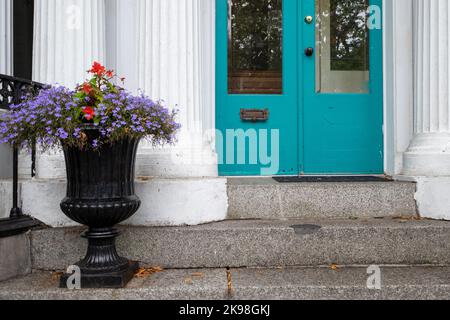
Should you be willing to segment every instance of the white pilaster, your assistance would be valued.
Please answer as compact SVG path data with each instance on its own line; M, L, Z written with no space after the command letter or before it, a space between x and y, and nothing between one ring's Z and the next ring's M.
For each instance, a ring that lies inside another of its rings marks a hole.
M12 0L1 0L0 3L0 74L12 75Z
M445 219L450 220L450 198L446 195L450 194L450 102L449 98L450 88L450 19L450 5L447 0L414 0L413 18L414 22L414 105L414 136L410 145L403 158L403 176L399 176L400 179L410 179L417 183L417 191L415 197L419 214L426 218Z
M414 111L414 72L413 67L414 63L413 44L413 1L409 0L394 0L396 1L384 0L383 7L384 26L383 30L384 42L383 46L384 52L384 91L385 97L384 101L385 127L385 172L389 175L393 176L401 174L403 167L403 154L408 148L413 135Z
M163 100L166 105L180 109L179 120L182 126L177 147L173 148L155 149L145 143L139 152L137 166L138 175L174 177L203 176L217 176L217 158L214 151L214 135L210 133L214 127L215 104L214 99L214 54L215 6L214 1L194 0L138 0L137 77L137 87L156 100Z
M414 13L415 25L415 94L415 119L414 138L408 150L404 155L404 163L403 174L411 176L450 176L450 102L449 98L450 82L450 67L449 63L450 55L450 22L449 18L450 6L448 0L415 0L415 9Z
M91 66L93 61L105 62L105 0L35 0L33 70L33 80L47 84L59 84L72 88L77 84L82 82L87 76L86 70ZM65 178L64 161L60 151L39 155L37 162L37 177L42 178Z

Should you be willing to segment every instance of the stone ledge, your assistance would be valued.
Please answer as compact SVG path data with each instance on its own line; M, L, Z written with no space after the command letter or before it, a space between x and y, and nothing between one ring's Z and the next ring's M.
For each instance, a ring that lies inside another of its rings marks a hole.
M138 179L136 183L136 192L142 201L141 209L125 224L141 226L168 225L193 225L224 220L227 214L226 178L201 178L173 179L149 178L147 179ZM22 199L24 213L28 214L53 227L62 227L77 226L74 222L68 219L60 210L59 206L61 201L65 196L66 184L64 180L30 180L22 182Z
M381 290L367 289L367 267L340 268L334 271L329 268L238 269L231 269L231 290L229 289L226 269L167 270L142 278L134 278L125 289L100 289L70 290L58 288L58 278L47 272L37 271L26 277L0 283L0 300L166 300L259 300L263 299L276 300L314 300L318 299L339 300L378 300L382 299L411 300L446 300L450 295L450 267L399 267L381 266Z

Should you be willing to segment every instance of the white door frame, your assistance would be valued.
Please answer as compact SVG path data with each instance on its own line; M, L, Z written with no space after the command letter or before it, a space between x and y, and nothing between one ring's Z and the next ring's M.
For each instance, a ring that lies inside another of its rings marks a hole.
M414 121L414 56L413 43L414 39L413 8L413 0L384 0L383 5L384 27L384 49L384 126L385 148L385 171L388 175L395 176L401 173L403 165L403 154L407 149L413 137Z

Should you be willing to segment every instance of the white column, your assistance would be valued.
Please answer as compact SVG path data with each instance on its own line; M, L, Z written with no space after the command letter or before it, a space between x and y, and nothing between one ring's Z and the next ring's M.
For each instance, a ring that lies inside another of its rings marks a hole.
M33 80L47 84L59 84L72 88L77 84L82 82L88 76L86 72L94 61L105 62L105 0L35 0L33 70ZM65 177L64 162L61 153L57 152L40 155L37 161L37 177L42 178L60 178Z
M51 84L60 84L71 88L84 80L87 76L86 70L88 70L94 60L104 63L105 59L105 0L35 0L33 71L34 80Z
M110 69L114 69L120 77L126 77L124 87L134 93L137 93L138 86L137 83L137 48L138 44L137 40L138 36L138 2L135 0L106 0L106 47L107 53L106 60L106 64Z
M415 135L409 149L404 155L404 165L403 174L411 176L450 176L450 102L449 98L450 84L450 67L449 63L450 55L450 22L449 18L450 6L448 0L415 0L415 10L414 14L415 24L415 110Z
M156 150L144 144L138 155L137 170L139 175L150 176L217 176L217 157L214 151L214 135L210 133L214 127L215 104L214 99L214 59L215 1L195 0L138 0L137 77L137 87L156 100L163 100L166 105L180 110L179 117L182 126L177 147Z
M0 74L12 75L12 0L1 0L0 3Z

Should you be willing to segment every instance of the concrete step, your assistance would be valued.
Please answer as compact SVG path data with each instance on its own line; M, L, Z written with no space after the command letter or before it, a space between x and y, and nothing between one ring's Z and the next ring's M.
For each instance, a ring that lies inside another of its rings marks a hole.
M171 268L265 267L292 266L317 266L334 264L351 265L389 264L394 265L421 265L425 264L442 265L450 264L450 222L440 221L389 218L379 219L368 219L324 220L260 220L229 221L189 227L122 227L123 234L118 241L119 252L127 257L147 265ZM31 236L31 247L33 268L46 270L63 269L77 261L85 254L86 240L79 238L82 228L57 228L32 231Z
M450 298L450 267L391 267L385 266L380 268L379 288L368 287L368 269L364 267L351 267L334 269L328 268L291 268L269 269L232 269L166 270L141 278L134 278L125 289L108 290L104 289L70 290L58 288L58 277L48 272L37 271L28 276L0 283L0 300L12 300L32 299L49 300L105 299L116 300L133 299L154 300L175 299L188 300L258 300L262 299L277 300L307 300L324 299L337 300L341 299L356 300L395 299L422 300L441 299L445 300ZM370 284L377 283L369 281Z
M229 207L227 216L231 219L265 219L288 218L337 218L401 216L412 216L417 215L415 197L416 185L410 182L317 182L295 183L280 183L270 178L229 178L227 187Z

